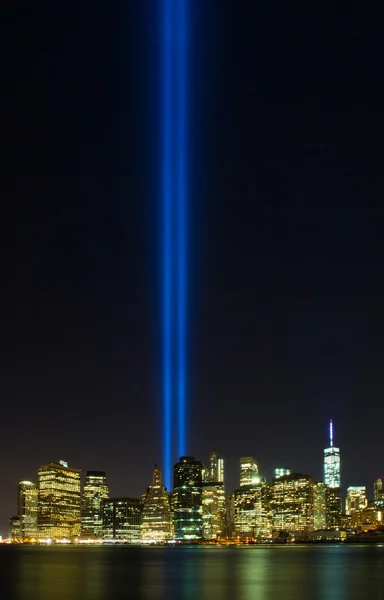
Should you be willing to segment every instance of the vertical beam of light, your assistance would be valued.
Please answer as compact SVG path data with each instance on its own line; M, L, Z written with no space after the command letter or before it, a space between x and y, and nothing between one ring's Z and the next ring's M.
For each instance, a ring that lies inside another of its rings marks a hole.
M177 197L176 201L177 219L177 303L178 307L177 316L177 399L177 427L178 433L177 438L178 456L185 455L186 437L186 308L187 242L186 218L187 208L187 112L187 83L188 79L187 68L187 6L188 0L176 0L178 9L176 26L177 42L176 70L177 76L176 94L177 100L177 129L176 133L177 139L176 143L177 151Z
M163 472L166 487L170 490L171 478L172 446L172 350L171 346L172 286L172 153L172 63L172 8L173 0L163 0L162 5L163 26L162 39L162 100L162 176L163 180L162 191L162 240L163 244L162 251L163 272L162 276L163 292L163 306L162 355L163 364L162 368L163 390Z
M162 343L163 431L164 483L170 490L173 454L177 451L179 457L185 454L186 440L186 345L187 332L186 320L187 240L187 83L188 79L187 66L187 12L189 0L160 0L161 12L160 22L162 45L161 72L162 116L161 146L162 192L162 287Z

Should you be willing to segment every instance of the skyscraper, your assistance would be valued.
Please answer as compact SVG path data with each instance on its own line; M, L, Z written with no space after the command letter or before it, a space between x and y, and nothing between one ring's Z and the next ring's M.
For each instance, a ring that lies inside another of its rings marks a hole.
M340 487L341 483L340 474L340 449L333 445L333 423L331 419L329 426L329 444L324 450L324 483L328 486L327 495L327 527L339 527L341 518L341 491Z
M214 447L209 455L209 467L206 471L205 481L203 482L202 493L203 535L204 539L210 540L219 538L224 534L225 526L225 501L224 468L224 460L218 456Z
M203 534L202 505L202 477L203 467L202 463L189 456L183 456L174 467L174 489L173 494L174 526L175 538L183 540L201 539Z
M383 520L384 498L383 489L383 485L382 481L379 477L374 483L374 505L376 512L377 521L381 524Z
M234 521L236 537L243 539L252 539L260 536L264 537L270 535L270 524L267 512L263 502L264 494L265 480L261 478L258 472L258 465L253 457L244 457L240 459L240 488L235 491L235 514Z
M258 465L253 457L241 457L240 460L240 487L248 487L256 483L260 483L260 479L258 475Z
M80 534L81 513L80 492L80 470L69 468L67 462L61 461L59 463L51 462L39 468L38 473L38 536L42 539L57 539L70 538Z
M38 489L37 484L29 481L21 481L19 484L18 507L18 514L20 518L20 536L23 541L37 538L37 522L38 500Z
M103 501L109 497L109 490L107 480L106 473L102 471L87 471L82 499L81 518L81 535L93 539L97 539L102 537L102 530L103 520L102 505Z
M324 483L330 488L340 488L340 449L333 445L333 423L331 419L329 426L329 444L324 450Z
M140 540L141 511L142 507L140 499L128 497L122 497L109 499L103 501L103 540L122 542L136 542Z
M218 455L216 450L214 446L209 457L209 467L207 471L206 482L224 483L224 460L218 456Z
M368 506L368 501L366 495L366 486L350 486L347 488L346 505L346 515L352 515L355 511L359 511L364 509Z
M311 476L299 474L290 474L273 480L272 485L273 529L291 532L299 532L312 531L314 528L314 490L315 482Z
M163 486L161 471L156 464L152 474L152 484L148 489L147 493L144 498L143 503L141 525L141 539L145 541L161 541L171 539L173 531L170 504L169 496L164 485Z
M327 493L328 487L323 483L316 483L313 488L314 496L314 529L317 530L325 529L327 526Z

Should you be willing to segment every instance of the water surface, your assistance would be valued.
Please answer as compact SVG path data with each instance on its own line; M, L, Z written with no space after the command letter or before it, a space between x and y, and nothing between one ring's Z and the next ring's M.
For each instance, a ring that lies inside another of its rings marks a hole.
M0 600L201 600L363 600L384 600L384 546L304 545L300 546L246 547L219 547L147 548L122 546L118 547L54 547L0 546Z

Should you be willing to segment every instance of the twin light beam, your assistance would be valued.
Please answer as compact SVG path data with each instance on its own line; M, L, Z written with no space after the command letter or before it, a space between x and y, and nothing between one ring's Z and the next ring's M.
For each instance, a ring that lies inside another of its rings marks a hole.
M187 269L187 209L188 205L187 184L187 135L188 35L187 23L189 0L160 0L161 6L161 87L162 106L161 157L162 189L161 197L162 213L162 259L163 269L162 284L163 288L162 341L163 363L162 367L163 407L163 468L165 485L170 489L173 459L185 454L186 436L186 344L187 330L186 325L187 295L186 291Z

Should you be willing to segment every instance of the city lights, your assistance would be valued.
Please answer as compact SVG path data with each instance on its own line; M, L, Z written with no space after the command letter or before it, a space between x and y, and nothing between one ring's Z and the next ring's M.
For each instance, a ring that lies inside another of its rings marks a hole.
M19 482L18 511L10 520L10 535L2 543L57 544L160 544L164 545L189 543L204 544L275 543L321 541L330 542L365 540L364 534L370 533L370 541L384 541L383 513L384 497L382 480L378 477L373 484L373 500L369 500L366 485L349 486L346 491L345 513L342 512L340 472L340 450L333 445L333 431L330 427L328 444L324 451L324 482L318 482L310 475L292 471L286 467L276 467L271 471L272 477L269 481L253 456L240 457L238 487L233 493L226 494L225 461L213 447L205 464L191 456L181 456L173 467L173 487L168 491L164 485L160 468L155 464L152 473L152 482L140 497L123 496L111 498L106 472L102 471L87 471L83 489L80 482L80 470L71 468L63 461L51 462L38 468L37 483L26 480Z

